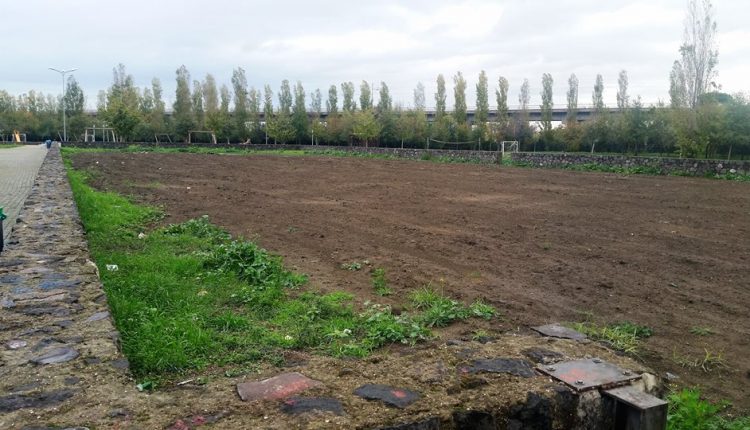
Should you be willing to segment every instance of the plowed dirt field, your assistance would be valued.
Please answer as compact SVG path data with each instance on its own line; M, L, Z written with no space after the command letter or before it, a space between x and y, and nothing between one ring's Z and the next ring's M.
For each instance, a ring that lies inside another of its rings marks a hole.
M503 321L490 329L494 331L528 330L528 326L589 318L600 324L627 321L650 326L655 334L645 341L639 358L660 372L678 375L679 386L701 385L712 398L731 400L739 409L750 410L750 184L693 178L638 176L424 162L305 156L88 153L74 156L74 167L94 171L94 186L133 196L136 201L165 207L168 222L178 222L205 214L231 232L257 241L265 248L284 257L287 264L310 276L311 286L322 290L344 289L364 300L370 299L400 307L411 290L430 284L463 301L481 297L503 313ZM384 267L393 295L383 298L374 295L369 270ZM704 358L706 353L721 354L725 365L706 371L686 363ZM709 328L714 334L701 336L690 331L695 327ZM344 270L341 265L362 262L362 271ZM474 328L468 323L450 329L470 333Z

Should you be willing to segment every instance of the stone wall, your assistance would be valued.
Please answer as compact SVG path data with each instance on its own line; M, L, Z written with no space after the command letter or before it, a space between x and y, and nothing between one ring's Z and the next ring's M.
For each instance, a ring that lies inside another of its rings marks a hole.
M416 159L450 159L456 161L490 164L498 162L499 152L493 151L454 150L406 148L397 148L345 146L277 145L215 144L201 143L178 143L156 144L151 142L143 143L84 142L72 142L65 145L83 148L104 148L123 149L135 145L150 148L184 148L195 147L249 150L253 151L274 150L297 150L320 151L343 151L392 156L397 158Z
M594 164L616 168L628 169L643 168L657 171L661 174L678 174L694 176L703 176L713 174L723 174L734 173L746 175L750 174L750 161L740 161L706 160L653 157L645 157L614 155L602 155L567 153L525 152L511 153L511 160L516 163L520 163L535 167L564 168L579 165Z

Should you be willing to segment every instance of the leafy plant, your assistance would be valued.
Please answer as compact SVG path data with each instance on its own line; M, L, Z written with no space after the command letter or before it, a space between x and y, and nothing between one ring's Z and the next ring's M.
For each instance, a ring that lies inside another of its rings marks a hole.
M346 270L353 271L357 271L361 270L362 266L363 265L359 262L355 261L350 263L345 263L341 265L341 268Z
M677 355L674 351L673 356L674 361L683 367L694 369L700 369L707 373L708 373L714 370L727 368L728 366L721 352L716 353L704 348L704 355L693 357Z
M388 286L387 282L385 269L381 268L375 268L372 273L372 283L374 290L378 295L382 296L386 296L392 294L392 290Z
M650 337L653 333L649 327L640 325L628 321L603 326L598 326L591 322L574 323L569 325L574 329L594 339L607 343L613 348L631 354L636 354L640 345L640 340L644 338Z
M745 430L750 428L750 417L741 417L733 419L727 419L718 414L728 405L724 403L716 404L703 400L699 389L684 389L668 396L667 430L692 430L696 429L715 430Z
M714 334L714 333L711 328L705 327L695 326L690 329L690 333L700 336L706 336Z
M471 317L478 317L486 319L491 319L495 314L495 309L491 306L479 300L474 302L468 307L458 301L449 298L439 293L434 289L428 286L420 289L412 293L410 297L411 304L414 309L423 311L415 318L429 327L441 327L446 325L455 320L461 320Z

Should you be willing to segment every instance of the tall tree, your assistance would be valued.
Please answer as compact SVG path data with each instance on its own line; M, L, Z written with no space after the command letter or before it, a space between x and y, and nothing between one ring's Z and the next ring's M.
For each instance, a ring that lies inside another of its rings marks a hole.
M310 110L314 113L319 116L322 112L322 94L319 88L310 94L311 98L310 103Z
M166 111L165 103L163 99L163 91L161 83L158 78L153 78L151 82L151 91L153 99L153 108L150 114L146 119L149 128L153 133L158 134L166 133L167 131L165 110Z
M393 109L392 100L389 92L389 88L385 82L381 82L379 92L379 99L377 107L377 111L380 112L390 111Z
M273 138L275 143L280 143L284 144L296 138L297 132L292 122L291 113L293 102L293 98L289 81L285 79L282 82L278 97L279 99L279 108L277 114L272 121L267 122L267 127L268 135Z
M672 108L682 108L688 106L688 99L684 71L680 62L677 59L673 64L672 70L670 74L670 87L669 91L670 99L670 104Z
M475 123L477 126L477 131L478 137L484 139L486 132L487 123L489 118L489 97L488 80L486 72L482 70L479 75L478 82L476 86L476 100Z
M141 122L140 104L140 94L138 88L135 87L132 75L128 74L124 65L120 63L113 71L113 82L107 93L106 111L104 116L107 121L113 128L121 141L129 141L133 139L136 129ZM188 105L190 100L188 95Z
M248 93L248 117L250 125L250 142L257 144L262 140L262 135L263 135L260 122L261 102L262 96L260 90L251 87Z
M220 118L219 99L219 92L215 78L211 74L207 74L202 84L203 102L206 114L206 119L205 123L207 129L217 134L217 136L221 134L223 123Z
M542 132L546 134L550 133L552 129L553 91L553 85L554 81L550 73L544 73L542 77L542 88L541 97L542 101L541 110L541 122Z
M519 105L520 111L518 116L516 119L514 127L514 139L520 141L518 142L526 143L533 137L533 131L529 124L530 85L528 79L525 78L521 86L519 94Z
M592 95L592 99L595 112L600 112L604 110L603 91L604 87L602 75L597 73L593 94Z
M220 101L218 122L212 130L216 130L217 138L224 140L229 143L232 130L230 119L229 107L231 102L231 94L227 84L222 84L219 90Z
M338 113L338 100L337 87L334 85L330 85L328 93L328 98L326 103L327 111L329 115L334 115Z
M279 94L279 113L288 116L292 115L291 114L291 110L293 102L293 97L291 92L291 88L288 80L284 79L282 82Z
M292 114L292 124L295 131L295 136L298 144L302 142L308 137L308 118L306 108L305 95L305 91L301 81L297 81L294 88L294 102Z
M457 124L462 124L466 123L467 117L466 90L467 84L460 70L453 78L454 84L454 107L453 116Z
M388 145L397 141L398 140L396 127L397 119L397 115L393 110L392 99L389 90L389 88L385 82L380 82L379 99L376 109L378 122L380 123L380 133L381 143Z
M621 70L618 77L618 82L617 103L618 109L623 110L628 107L629 103L629 97L627 93L628 87L628 76L626 70Z
M522 112L528 111L529 107L530 99L530 85L528 79L524 79L524 81L521 87L519 94L519 107Z
M197 80L194 80L193 85L192 102L196 128L202 130L205 128L205 114L203 102L203 90L201 82Z
M176 84L175 101L173 105L173 115L175 132L180 139L187 140L188 131L193 128L194 122L190 89L190 75L186 67L183 64L176 72Z
M324 124L320 120L322 112L322 93L319 88L310 94L311 99L310 102L310 110L312 114L311 130L312 134L312 142L313 144L321 138L325 136L326 129Z
M360 85L360 109L364 111L373 107L373 101L372 96L371 87L369 83L363 80Z
M351 112L356 110L356 103L354 100L354 84L351 82L345 82L341 84L341 87L343 98L342 108L344 112Z
M453 77L454 85L454 105L453 118L456 125L455 130L455 138L459 141L464 141L468 139L470 129L467 120L467 114L466 91L467 83L460 71Z
M685 83L686 104L693 109L698 105L700 99L714 83L716 72L715 67L718 61L718 50L716 46L716 36L717 24L715 18L715 10L710 0L689 0L687 14L684 26L683 42L679 50L681 58L679 63Z
M247 104L248 90L247 78L243 68L239 67L233 70L231 81L234 94L234 125L236 137L241 141L246 141L249 137L249 130L246 125L248 121L248 108Z
M366 147L369 146L369 142L375 139L379 136L381 131L380 124L375 117L372 108L355 113L353 117L352 133L358 138L364 142Z
M204 80L202 85L203 103L205 110L207 114L215 113L219 111L219 95L217 85L215 78L211 74L207 74Z
M424 111L426 108L426 102L425 89L424 85L420 82L418 82L416 87L414 90L414 109Z
M273 92L269 84L264 85L264 97L263 110L265 126L266 131L267 135L272 126L271 126L274 121L273 96ZM268 143L267 137L265 143Z
M496 133L499 141L501 140L507 135L510 122L509 123L508 109L509 111L508 102L509 81L501 75L498 80L498 88L496 91L497 115Z
M435 93L436 107L435 117L436 121L446 114L446 100L447 96L446 91L445 80L442 74L439 74L437 78L437 92Z
M85 103L85 97L83 91L74 76L68 76L63 105L66 107L68 121L69 137L75 139L83 134L86 124L86 117L84 113Z
M579 82L577 77L574 73L570 75L568 82L567 103L566 122L569 127L575 125L577 122L578 89Z

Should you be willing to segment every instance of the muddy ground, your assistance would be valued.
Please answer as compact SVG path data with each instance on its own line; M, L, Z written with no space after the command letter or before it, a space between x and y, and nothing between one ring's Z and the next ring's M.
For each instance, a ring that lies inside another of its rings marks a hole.
M323 290L344 289L362 298L401 306L409 292L429 283L462 300L484 299L503 313L503 321L490 327L474 321L450 328L444 337L477 329L504 332L556 321L579 321L588 317L601 324L626 320L652 327L655 335L646 340L639 359L652 368L678 376L678 386L700 385L713 399L727 399L746 413L750 406L750 184L693 178L638 176L408 161L310 157L89 153L74 156L74 167L96 171L94 186L131 195L138 201L165 207L168 222L178 222L205 214L233 233L258 241L264 247L284 257L288 265L310 275L312 287ZM369 269L383 266L394 294L386 299L373 295ZM702 359L707 353L720 354L726 367L709 371L684 365L687 361ZM359 272L341 269L342 263L369 261ZM704 337L690 332L694 326L710 328L713 334Z

